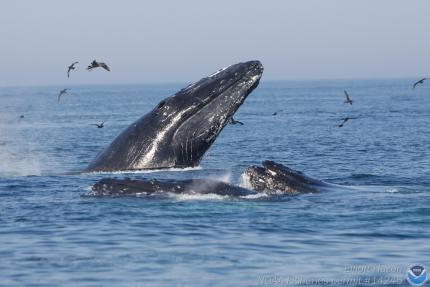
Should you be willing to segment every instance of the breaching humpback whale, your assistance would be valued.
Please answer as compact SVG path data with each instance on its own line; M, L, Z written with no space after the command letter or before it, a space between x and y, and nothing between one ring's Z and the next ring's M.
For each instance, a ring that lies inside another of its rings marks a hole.
M132 124L125 130L91 162L85 171L111 171L145 169L180 168L197 166L205 153L225 126L228 120L237 110L252 91L258 84L263 72L263 65L258 61L250 61L233 65L223 69L181 90L174 95L163 100L150 112L142 117Z

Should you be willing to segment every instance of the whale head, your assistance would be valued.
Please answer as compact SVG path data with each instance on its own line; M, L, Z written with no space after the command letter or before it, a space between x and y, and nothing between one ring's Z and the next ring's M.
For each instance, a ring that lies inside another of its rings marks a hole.
M283 165L272 161L263 161L261 166L251 166L246 169L241 176L244 187L260 192L278 193L287 194L308 193L319 192L324 187L330 185L324 182L307 176L301 172L294 170Z
M258 84L263 72L263 65L258 61L250 61L233 65L220 70L181 90L174 95L163 100L151 111L132 124L125 130L90 163L85 171L111 171L126 170L194 167L199 164L203 156L215 140L227 123L229 118L233 115L252 91Z

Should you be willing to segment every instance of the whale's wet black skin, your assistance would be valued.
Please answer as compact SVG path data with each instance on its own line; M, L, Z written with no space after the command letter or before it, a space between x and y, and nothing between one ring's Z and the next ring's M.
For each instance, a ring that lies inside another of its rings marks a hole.
M259 192L267 192L271 193L275 192L288 194L309 193L315 193L339 186L306 176L306 175L299 171L294 170L283 165L272 161L263 161L261 166L250 166L243 172L242 177L243 185L247 188Z
M215 194L225 196L239 196L256 195L264 193L265 196L287 196L305 193L316 193L324 191L337 190L355 190L351 187L333 184L309 177L301 172L289 168L281 164L271 161L263 161L262 166L249 166L242 174L242 184L240 187L219 181L208 179L168 180L141 179L137 180L109 178L104 178L93 185L91 195L98 196L141 196L167 193L180 194Z
M257 193L243 188L219 181L208 179L173 180L166 181L160 180L141 179L137 180L127 179L105 178L93 185L91 195L96 196L144 196L159 195L167 193L191 195L200 194L215 194L223 196L245 196L255 194Z
M132 124L125 130L91 162L85 171L112 171L146 169L180 168L197 166L205 153L228 122L229 118L233 115L252 91L258 84L263 72L263 65L258 61L250 61L233 65L223 69L183 89L174 95L163 100L150 112L142 117Z

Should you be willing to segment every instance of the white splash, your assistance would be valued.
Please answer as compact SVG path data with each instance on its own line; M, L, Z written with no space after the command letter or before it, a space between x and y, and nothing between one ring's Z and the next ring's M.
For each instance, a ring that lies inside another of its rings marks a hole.
M232 175L231 171L226 171L225 173L219 176L209 176L209 180L210 179L217 181L220 181L226 183L231 183L231 179Z
M246 195L244 196L240 196L240 198L245 199L255 199L266 198L270 196L268 193L264 192L260 192L260 193Z
M243 172L240 178L240 182L239 186L243 188L252 190L253 187L252 186L250 182L250 179L248 174L244 173Z
M5 145L0 147L0 176L5 176L9 177L16 176L20 176L41 175L42 171L41 165L38 156L33 153L30 148L26 148L14 142L14 145Z
M40 148L38 147L38 143L33 139L31 134L22 132L22 125L18 124L18 122L10 121L8 125L0 126L1 143L0 146L0 176L14 177L27 176L37 176L43 174L43 169L47 169L46 165L48 164L57 171L56 166L52 158L42 153Z
M168 193L169 197L173 198L179 201L187 201L206 200L224 200L229 198L229 196L224 196L211 193L205 194L197 194L199 193L193 194L178 194Z
M389 188L385 190L385 192L390 193L397 193L400 191L396 188Z
M98 171L88 172L91 174L144 174L148 173L167 172L175 172L188 171L199 170L203 169L199 166L195 167L177 168L153 169L145 170L134 170L114 171Z

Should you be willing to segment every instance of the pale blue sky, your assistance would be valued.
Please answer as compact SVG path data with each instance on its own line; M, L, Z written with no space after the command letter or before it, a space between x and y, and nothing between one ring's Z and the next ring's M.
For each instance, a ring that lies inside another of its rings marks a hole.
M219 0L215 1L193 0L170 1L164 0L152 1L64 0L0 0L0 85L17 85L129 83L172 82L192 82L222 67L236 62L254 59L261 60L265 67L264 79L348 78L397 77L430 76L430 1L426 0L362 0L356 1L334 0L297 0L291 1ZM87 64L94 59L104 61L111 66L112 72L94 71L90 73L84 70ZM67 80L65 72L66 66L76 60L81 61L76 72Z

